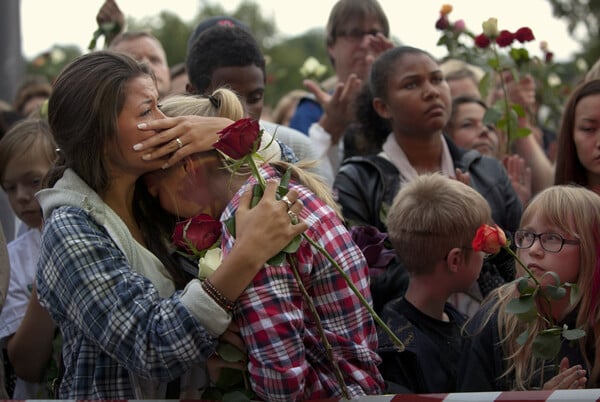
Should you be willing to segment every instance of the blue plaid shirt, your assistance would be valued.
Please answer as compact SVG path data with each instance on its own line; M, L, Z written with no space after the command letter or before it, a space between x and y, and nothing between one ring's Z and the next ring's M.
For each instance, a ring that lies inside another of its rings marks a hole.
M40 301L48 310L62 332L65 373L60 386L59 399L135 399L131 375L153 384L161 384L177 378L193 365L204 362L213 353L216 342L184 306L176 293L168 298L161 298L153 285L148 279L132 270L124 255L105 230L81 209L69 206L56 208L45 224L37 277L37 287ZM164 398L163 394L155 398Z

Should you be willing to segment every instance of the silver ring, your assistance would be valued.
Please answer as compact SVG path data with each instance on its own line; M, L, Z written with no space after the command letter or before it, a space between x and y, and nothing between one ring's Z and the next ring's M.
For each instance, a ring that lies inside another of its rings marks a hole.
M291 220L291 223L294 225L298 223L298 218L297 214L290 210L288 210L287 213L289 216Z
M288 210L293 206L293 204L285 194L280 200L286 203Z
M177 144L178 149L181 149L183 146L183 144L181 140L179 139L181 138L176 138L175 140Z

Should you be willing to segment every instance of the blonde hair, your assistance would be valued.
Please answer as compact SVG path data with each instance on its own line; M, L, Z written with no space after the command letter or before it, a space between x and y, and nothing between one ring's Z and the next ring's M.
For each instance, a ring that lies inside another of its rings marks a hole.
M593 363L597 363L600 349L596 342L600 321L600 312L598 306L598 294L593 295L593 285L600 280L599 264L600 235L598 229L600 225L600 197L595 193L580 186L568 185L557 185L546 189L533 198L522 215L521 226L525 226L535 218L559 229L580 240L580 263L577 284L579 288L578 297L565 313L576 311L576 327L586 330L586 337L579 340L582 355L589 367L593 367L588 385L598 386L599 364L590 364L585 349L585 344L595 345L596 356ZM500 342L503 349L506 369L502 376L513 381L513 386L518 390L525 390L530 387L536 370L542 362L534 357L532 351L532 341L538 333L548 327L547 323L540 317L528 327L530 336L526 343L519 345L517 338L526 328L514 314L506 312L506 306L517 294L515 281L495 289L485 300L484 304L491 304L490 314L482 324L481 328L487 324L494 311L498 312L497 322Z
M207 116L212 117L224 117L233 120L238 120L244 117L243 107L237 95L232 91L226 88L220 88L215 90L210 96L184 95L174 95L167 98L162 102L162 111L167 115L172 117L176 116L191 115ZM291 169L291 176L300 183L307 187L332 208L341 217L341 212L339 206L334 200L328 186L324 183L320 177L306 170L308 168L314 166L314 162L300 162L294 165L280 160L273 160L268 157L264 159L266 160L281 173L285 172L287 169ZM263 137L263 142L269 142L270 138L266 141Z
M488 203L476 190L456 180L445 177L438 173L421 175L403 187L396 196L388 214L386 223L391 243L402 261L407 271L413 274L427 274L431 272L438 261L442 259L453 247L464 247L469 250L473 238L480 225L491 222L491 211ZM472 254L468 251L467 258Z
M212 117L225 117L234 120L238 120L244 117L243 107L235 93L223 88L215 90L210 96L196 95L172 95L163 100L161 110L167 115L172 117L177 116L194 115Z

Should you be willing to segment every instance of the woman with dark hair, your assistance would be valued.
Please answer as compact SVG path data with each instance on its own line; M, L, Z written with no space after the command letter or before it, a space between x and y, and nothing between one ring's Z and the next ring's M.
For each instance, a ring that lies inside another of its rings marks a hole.
M281 250L288 242L307 228L306 222L291 225L287 206L275 199L276 182L269 183L264 196L255 208L249 209L250 193L243 194L236 216L237 241L231 252L214 273L204 282L194 279L185 284L180 270L166 252L156 254L150 251L167 243L153 229L154 214L147 208L146 197L140 196L141 176L162 167L174 152L194 149L185 134L191 122L202 123L197 129L205 132L194 151L210 148L217 139L216 132L232 122L226 119L188 118L167 119L159 108L156 81L148 66L122 54L100 51L81 56L69 64L56 80L48 107L48 120L61 153L49 179L49 188L38 193L45 219L36 285L40 301L62 332L64 372L58 394L61 399L164 399L168 396L178 398L180 394L168 392L179 385L179 378L197 364L204 364L214 352L218 337L225 332L232 320L228 305L239 296L268 259ZM151 157L140 158L139 141L156 136L163 147L145 150ZM161 130L141 130L152 122L159 122ZM292 191L287 197L294 204L298 195ZM299 214L302 205L297 204L293 206Z
M373 118L386 120L390 123L391 130L382 145L382 151L376 155L350 158L344 161L336 177L334 188L341 206L344 217L351 226L375 226L379 231L387 232L386 219L387 212L400 188L419 174L438 171L446 176L466 181L486 199L491 207L493 220L508 231L516 230L521 214L521 204L501 163L496 159L483 156L478 151L461 149L443 132L451 113L451 102L450 91L438 64L433 57L423 50L406 46L386 50L372 65L369 81L369 89L372 95ZM473 299L478 300L495 287L513 278L512 258L508 255L502 255L486 262L479 279L479 288L474 290ZM372 285L373 293L397 298L401 289L374 290L378 286L379 280ZM397 292L391 295L385 291Z
M580 84L570 96L565 105L558 137L558 148L555 178L555 184L578 184L591 189L600 194L600 79L594 79Z

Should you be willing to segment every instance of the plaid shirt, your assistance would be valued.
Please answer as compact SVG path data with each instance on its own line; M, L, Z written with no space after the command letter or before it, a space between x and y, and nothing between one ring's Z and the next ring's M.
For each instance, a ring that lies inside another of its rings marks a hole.
M160 389L159 385L178 377L193 365L206 360L215 349L215 341L184 306L176 293L168 298L161 298L152 283L145 277L133 272L124 255L105 230L80 208L63 206L55 209L45 224L37 280L37 287L40 300L62 331L63 341L62 352L66 370L60 386L59 397L63 399L135 399L131 375L144 380L145 390L149 384L156 384L155 389ZM164 394L154 396L163 399Z
M314 319L303 298L288 262L281 266L265 266L240 298L234 316L248 349L249 361L248 367L253 389L261 399L271 401L305 400L341 396L341 390L316 327ZM375 352L377 345L376 327L372 318L342 277L320 252L303 239L300 249L294 254L303 283L311 297L322 323L323 328L351 396L383 393L383 381L377 367L381 359ZM320 244L339 264L365 298L371 302L368 268L364 257L333 210L304 187L291 183L290 187L298 192L304 207L300 215L310 226L306 234ZM240 191L226 209L222 218L226 219L234 213L239 201ZM231 249L234 239L224 230L224 255ZM265 179L276 177L275 169L266 166L261 170Z

